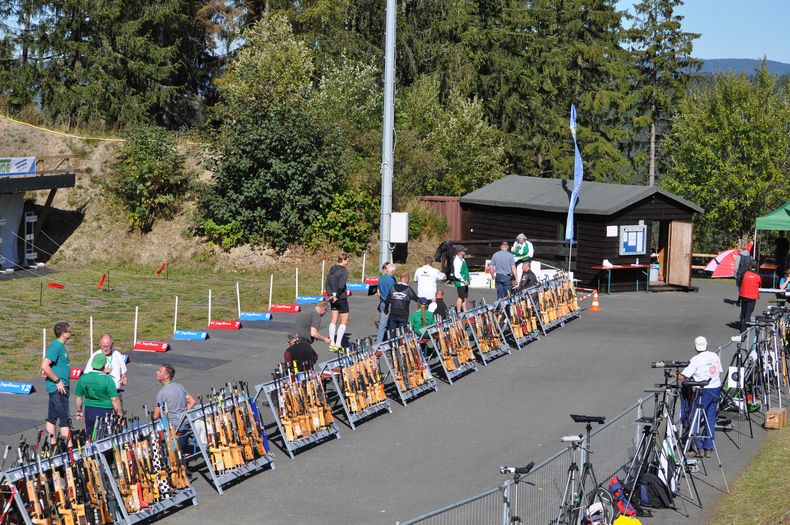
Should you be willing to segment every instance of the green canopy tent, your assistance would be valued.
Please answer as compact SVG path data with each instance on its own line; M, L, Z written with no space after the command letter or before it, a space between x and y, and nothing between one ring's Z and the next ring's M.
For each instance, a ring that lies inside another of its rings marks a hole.
M790 201L787 201L780 207L756 219L756 230L770 230L785 231L790 230Z
M790 230L790 201L787 201L778 208L756 219L754 236L755 246L757 245L757 232L762 230L786 231ZM776 287L776 273L774 273L772 279L772 285ZM759 252L755 248L755 254Z

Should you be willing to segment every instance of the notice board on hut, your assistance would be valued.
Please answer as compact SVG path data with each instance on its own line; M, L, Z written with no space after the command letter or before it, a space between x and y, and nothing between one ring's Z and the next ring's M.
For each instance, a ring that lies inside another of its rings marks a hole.
M619 239L619 255L642 255L646 254L647 229L646 224L642 223L637 225L621 225Z

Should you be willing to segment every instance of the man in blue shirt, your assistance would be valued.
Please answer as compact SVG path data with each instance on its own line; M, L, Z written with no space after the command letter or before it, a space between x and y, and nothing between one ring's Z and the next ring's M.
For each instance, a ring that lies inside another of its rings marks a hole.
M66 347L66 343L71 339L72 333L69 324L65 322L57 322L54 327L55 340L49 345L41 364L41 369L46 376L45 386L49 395L48 414L46 420L46 431L52 445L56 442L55 430L56 424L59 424L60 434L64 439L69 440L70 433L69 400L70 363Z
M385 311L385 302L392 288L397 283L394 277L397 267L394 263L387 263L382 267L383 272L379 279L378 288L379 304L378 309L380 316L376 339L376 345L379 345L383 342L389 321L389 316Z
M495 279L497 294L497 301L505 298L513 287L512 282L513 276L517 274L515 256L508 250L509 242L503 241L500 246L500 250L493 255L490 264L490 270Z

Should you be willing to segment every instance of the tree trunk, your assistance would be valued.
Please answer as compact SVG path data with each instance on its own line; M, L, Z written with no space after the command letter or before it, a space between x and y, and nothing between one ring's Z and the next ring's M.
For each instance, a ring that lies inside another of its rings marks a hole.
M655 186L655 175L656 133L656 128L655 121L652 121L650 129L650 142L649 165L648 177L649 179L649 186Z

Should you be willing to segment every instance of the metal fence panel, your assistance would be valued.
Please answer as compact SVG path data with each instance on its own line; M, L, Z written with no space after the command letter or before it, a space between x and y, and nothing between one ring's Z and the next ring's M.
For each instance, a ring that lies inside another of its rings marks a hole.
M427 514L402 522L397 522L401 525L503 525L503 514L504 492L510 488L506 485L501 485L478 495L452 504Z
M519 483L512 487L510 512L506 523L510 523L513 518L519 517L524 525L546 525L556 518L562 498L569 467L571 463L571 448L567 447L536 467Z

